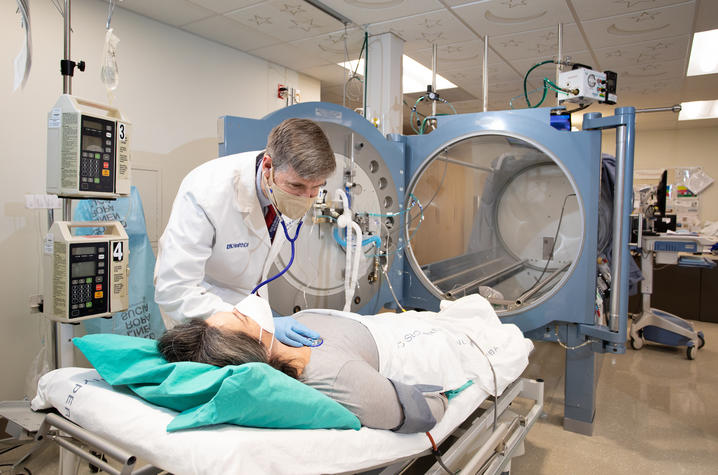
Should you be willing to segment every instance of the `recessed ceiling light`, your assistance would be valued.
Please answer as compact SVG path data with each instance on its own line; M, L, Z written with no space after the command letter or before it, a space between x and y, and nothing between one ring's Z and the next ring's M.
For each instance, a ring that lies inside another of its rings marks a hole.
M694 101L681 103L681 109L678 120L692 120L703 119L718 118L718 100L707 100L705 101Z
M694 33L693 40L687 73L687 76L692 76L718 73L718 56L715 51L718 40L718 29Z
M402 88L404 94L408 93L425 92L428 85L432 83L432 71L418 62L403 54L403 67ZM339 65L352 72L356 71L358 75L363 76L364 70L364 59L357 60L353 60L346 62L340 62ZM437 90L442 90L459 87L437 73L436 78L436 86Z

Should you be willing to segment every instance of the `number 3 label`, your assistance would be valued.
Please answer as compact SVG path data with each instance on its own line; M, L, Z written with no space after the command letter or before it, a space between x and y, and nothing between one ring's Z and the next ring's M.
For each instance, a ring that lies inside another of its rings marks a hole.
M122 261L124 256L123 247L123 243L122 241L118 241L113 243L112 247L112 251L113 261Z
M126 139L125 123L120 123L119 126L119 139L124 142Z

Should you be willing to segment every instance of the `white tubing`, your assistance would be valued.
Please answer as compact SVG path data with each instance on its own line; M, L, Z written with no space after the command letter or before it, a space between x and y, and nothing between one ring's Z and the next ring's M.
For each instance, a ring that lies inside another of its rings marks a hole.
M336 195L337 199L341 199L343 206L343 214L337 219L337 224L340 229L347 228L345 255L346 253L345 264L345 279L344 283L345 295L345 303L343 311L349 311L351 308L351 301L353 296L357 278L352 278L355 273L358 275L358 261L356 266L353 265L352 254L354 252L359 253L359 251L353 243L352 236L352 231L358 231L358 235L361 240L361 231L351 218L351 211L349 207L348 197L342 189L336 189ZM352 270L356 267L356 272Z
M350 221L351 227L354 231L355 237L353 241L353 258L352 275L350 287L350 294L347 294L346 299L350 305L348 307L345 301L345 311L349 311L351 307L351 300L352 300L358 283L358 279L361 255L362 253L362 232L360 226L354 220ZM349 246L349 242L347 242L347 247Z

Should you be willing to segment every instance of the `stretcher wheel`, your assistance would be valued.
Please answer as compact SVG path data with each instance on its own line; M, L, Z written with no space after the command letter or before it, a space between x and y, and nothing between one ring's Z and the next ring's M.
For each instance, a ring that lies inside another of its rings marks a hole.
M705 345L705 340L704 336L700 333L698 333L699 342L698 349L700 349L704 347Z
M639 337L638 340L631 336L631 345L634 350L639 350L643 347L644 343L643 337Z
M697 352L697 347L693 346L688 346L686 351L687 357L690 360L694 360L696 356Z

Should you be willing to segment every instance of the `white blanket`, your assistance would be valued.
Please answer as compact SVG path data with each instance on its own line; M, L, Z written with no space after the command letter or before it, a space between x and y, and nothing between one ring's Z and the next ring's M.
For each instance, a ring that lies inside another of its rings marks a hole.
M258 429L226 425L169 433L165 429L176 412L152 405L125 390L114 389L101 379L95 369L75 368L62 368L44 375L39 382L37 395L31 406L36 410L54 407L64 416L86 429L103 437L155 466L176 474L203 474L232 473L311 474L357 471L417 454L431 446L425 434L399 434L389 431L364 428L360 430L298 430ZM469 416L488 395L477 385L472 385L452 400L443 418L431 432L436 441L442 440Z
M470 379L480 385L486 393L500 395L508 385L519 377L528 364L528 357L533 348L533 343L525 337L516 325L501 323L490 303L478 294L472 294L453 301L441 301L439 312L411 311L398 314L386 313L368 316L326 309L307 310L299 313L319 313L346 317L359 321L369 329L377 345L379 356L379 372L385 377L407 384L423 384L440 386L445 391L459 388Z

